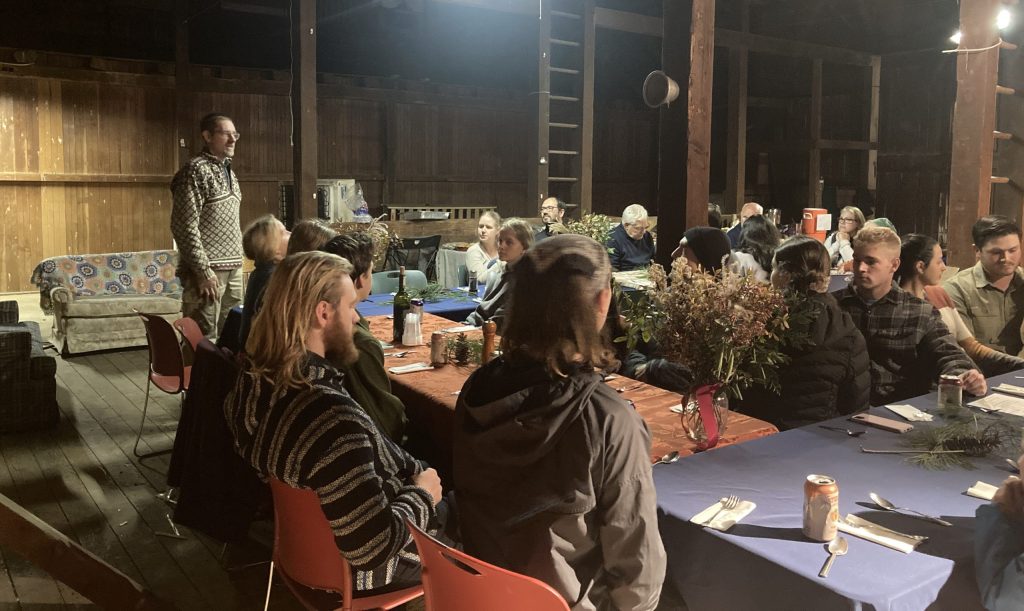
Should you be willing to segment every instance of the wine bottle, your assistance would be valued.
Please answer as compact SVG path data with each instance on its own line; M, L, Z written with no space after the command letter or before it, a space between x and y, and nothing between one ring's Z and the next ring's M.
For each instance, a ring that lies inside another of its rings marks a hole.
M405 266L399 267L399 287L393 301L393 343L400 344L403 338L405 322L405 316L411 306L411 299L405 288Z

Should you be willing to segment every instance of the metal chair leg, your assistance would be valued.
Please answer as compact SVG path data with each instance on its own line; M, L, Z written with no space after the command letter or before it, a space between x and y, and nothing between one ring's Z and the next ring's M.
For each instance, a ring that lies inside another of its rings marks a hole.
M270 563L267 586L266 592L265 601L264 611L268 611L271 592L274 569L274 564L272 560Z
M146 415L148 411L148 405L150 398L151 383L147 378L147 387L142 416L139 428L133 449L133 454L141 460L164 454L170 453L172 449L161 450L147 453L140 454L138 449L144 429L146 419Z

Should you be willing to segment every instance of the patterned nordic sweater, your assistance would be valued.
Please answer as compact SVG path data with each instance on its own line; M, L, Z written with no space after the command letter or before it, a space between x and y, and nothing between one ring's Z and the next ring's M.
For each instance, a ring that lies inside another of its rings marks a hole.
M331 525L339 550L352 566L357 591L382 587L392 581L398 563L420 564L417 555L406 550L412 540L404 524L406 517L425 530L437 518L429 493L411 483L411 477L423 469L418 461L381 434L366 413L353 401L342 385L343 375L325 359L310 352L305 369L313 388L277 390L267 381L243 369L224 406L226 420L234 438L236 451L264 476L272 476L292 486L314 490Z
M239 216L240 211L241 193L237 178L233 172L226 171L227 166L211 154L204 152L191 160L179 170L172 180L173 205L171 215L171 229L180 254L178 273L189 272L201 280L214 276L214 270L230 270L242 267L242 246Z

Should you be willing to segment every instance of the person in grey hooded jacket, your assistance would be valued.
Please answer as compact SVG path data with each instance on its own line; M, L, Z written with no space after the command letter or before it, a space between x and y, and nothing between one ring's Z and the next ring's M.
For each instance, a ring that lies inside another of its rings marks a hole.
M518 264L502 341L503 355L474 372L463 387L457 407L454 446L454 480L465 551L488 562L543 580L557 590L574 610L622 609L645 610L657 608L667 560L658 529L650 456L650 435L641 417L600 378L593 368L614 364L613 353L600 334L611 299L609 259L603 247L588 237L569 234L551 237L532 248Z

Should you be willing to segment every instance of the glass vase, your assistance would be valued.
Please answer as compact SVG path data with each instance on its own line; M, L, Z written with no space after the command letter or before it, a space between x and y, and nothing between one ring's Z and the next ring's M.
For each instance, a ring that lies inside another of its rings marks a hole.
M724 434L728 425L729 404L728 397L718 384L696 387L688 396L681 415L681 423L686 436L697 444L698 449L707 449L715 446ZM709 403L710 410L713 414L715 427L713 434L709 436L699 404L702 400Z

